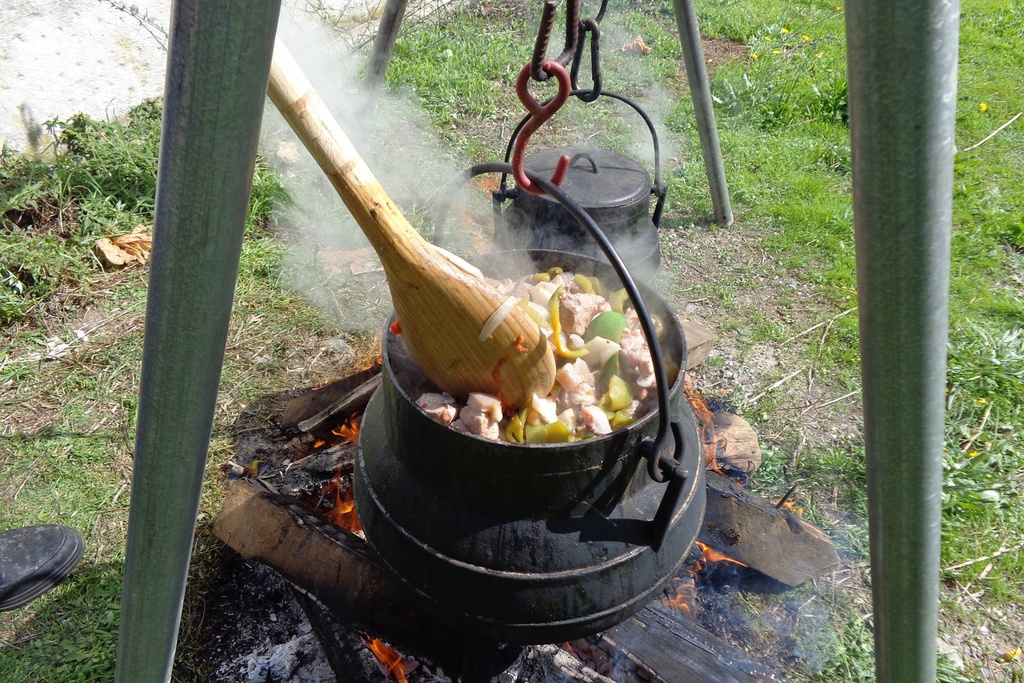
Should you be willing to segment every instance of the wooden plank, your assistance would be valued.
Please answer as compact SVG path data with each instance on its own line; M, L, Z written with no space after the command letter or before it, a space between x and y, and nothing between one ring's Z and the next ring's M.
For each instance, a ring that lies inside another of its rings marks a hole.
M599 671L617 681L637 681L643 683L758 683L764 682L784 683L785 679L726 642L706 631L678 611L653 601L635 616L597 637L571 643L572 650L600 660Z
M297 426L299 430L313 436L323 438L328 436L337 425L338 418L362 411L372 395L380 385L382 380L380 374L376 374L341 397L311 417L299 422Z
M719 448L716 458L719 468L727 468L747 474L759 468L762 463L762 455L757 434L748 422L742 417L727 412L714 412L712 416L716 435L725 441L724 448Z
M354 389L381 372L381 365L376 364L370 367L329 383L323 386L310 389L291 399L285 404L280 424L281 428L287 431L292 431L297 429L299 423L310 418L350 393Z
M715 549L787 585L797 586L840 565L839 557L834 545L819 529L788 510L776 508L772 502L755 495L740 486L727 477L707 471L707 505L704 524L698 539Z
M706 360L718 337L713 331L699 323L677 316L684 333L687 349L687 357L686 370L690 370Z

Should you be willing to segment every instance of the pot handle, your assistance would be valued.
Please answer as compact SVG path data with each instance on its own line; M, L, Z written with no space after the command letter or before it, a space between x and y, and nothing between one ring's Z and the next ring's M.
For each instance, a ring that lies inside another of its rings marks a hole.
M529 179L558 202L583 226L599 246L623 285L636 311L651 354L656 379L659 419L657 432L654 438L644 438L640 443L641 454L647 461L648 474L657 483L670 482L651 523L649 544L656 551L660 549L684 491L684 485L692 474L682 466L684 440L678 422L671 419L669 385L663 355L654 324L635 282L608 238L594 220L579 204L553 183L527 170ZM475 165L462 172L442 196L451 197L459 187L471 178L484 173L511 173L511 164L492 162ZM438 244L451 203L447 202L440 207L435 225L434 243Z

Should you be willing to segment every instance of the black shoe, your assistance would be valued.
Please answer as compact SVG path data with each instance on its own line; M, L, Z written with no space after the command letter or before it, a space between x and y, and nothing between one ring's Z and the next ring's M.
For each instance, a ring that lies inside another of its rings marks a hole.
M85 545L81 536L75 529L57 525L41 525L0 532L0 611L6 611L24 606L55 586L69 575L82 556Z

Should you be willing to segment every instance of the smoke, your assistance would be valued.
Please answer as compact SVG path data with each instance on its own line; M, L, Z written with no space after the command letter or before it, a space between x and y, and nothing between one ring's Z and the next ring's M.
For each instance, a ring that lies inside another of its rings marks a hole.
M304 11L283 11L278 34L381 184L412 224L429 236L439 193L466 164L443 146L431 130L430 123L410 95L381 92L374 106L360 90L364 57L351 53L340 37ZM290 286L329 315L342 328L351 331L380 327L391 306L388 290L374 252L326 177L269 100L264 119L264 146L267 163L282 175L292 203L279 212L279 227L288 246L284 268Z
M446 196L455 177L470 164L442 144L412 93L381 92L372 109L360 89L365 56L352 53L344 41L313 14L293 9L283 11L278 33L380 182L413 225L429 238L438 206L454 199ZM290 286L321 309L343 330L378 329L391 308L388 290L374 253L330 184L269 102L264 124L264 157L284 178L293 204L279 213L279 226L288 246L284 269ZM531 148L575 145L608 148L632 157L654 171L654 152L651 133L642 117L627 106L606 97L591 104L572 99L554 119L561 121L531 144ZM663 124L678 98L661 87L659 75L643 54L620 54L612 51L637 37L616 26L614 12L603 22L601 39L606 86L624 83L654 122L660 142L663 170L676 153ZM490 194L472 181L460 189L446 226L446 247L463 256L488 249L494 244L490 230L456 230L457 225L490 226ZM580 68L581 86L590 83L589 54ZM622 251L649 247L619 243ZM523 273L532 270L524 260ZM635 273L648 280L651 273ZM548 90L539 86L538 97Z

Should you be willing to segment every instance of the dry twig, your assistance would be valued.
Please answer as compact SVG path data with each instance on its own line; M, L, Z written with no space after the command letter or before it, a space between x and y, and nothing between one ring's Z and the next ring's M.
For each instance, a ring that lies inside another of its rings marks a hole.
M1004 542L999 549L990 555L980 557L969 560L944 568L943 571L954 571L975 564L993 559L1010 552L1016 552L1024 547L1024 542L1019 543L1011 548Z
M973 145L962 150L961 153L971 151L979 147L993 138L1012 124L1024 114L1024 112L1020 112L1003 124L983 139Z
M823 326L830 325L835 321L842 317L858 309L855 306L840 313L828 320L816 324L789 338L782 342L783 346L801 337L806 335Z
M757 394L749 400L750 403L754 403L768 393L780 387L804 371L802 367L772 384Z
M823 403L810 406L800 413L802 415L812 410L827 407L856 395L862 390L858 389L837 398L832 399Z

